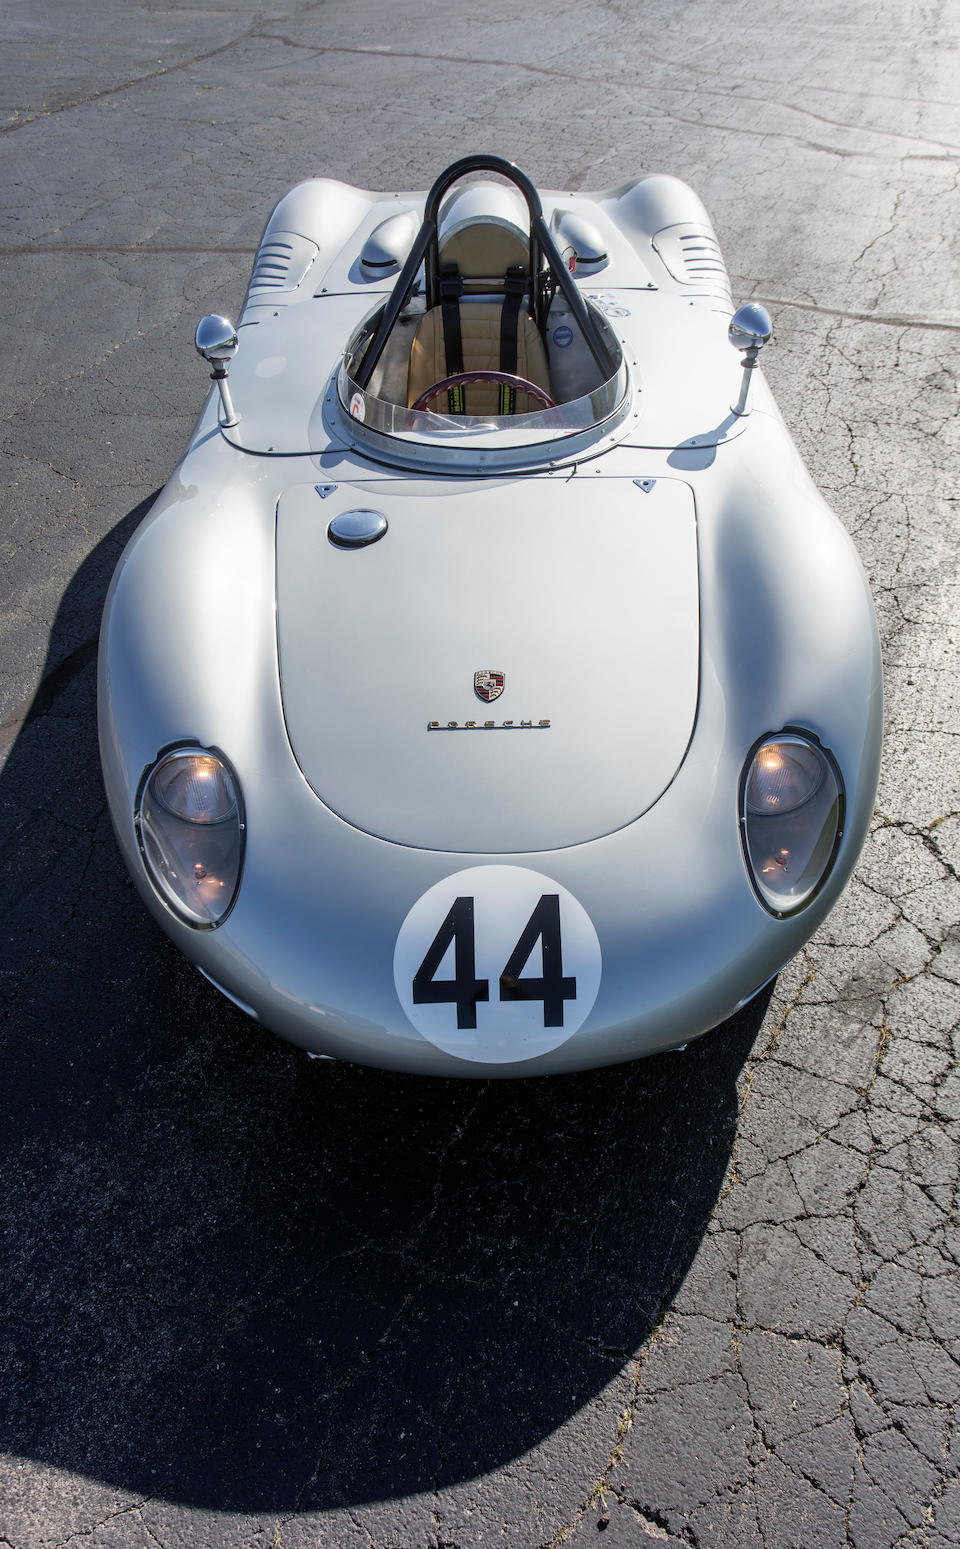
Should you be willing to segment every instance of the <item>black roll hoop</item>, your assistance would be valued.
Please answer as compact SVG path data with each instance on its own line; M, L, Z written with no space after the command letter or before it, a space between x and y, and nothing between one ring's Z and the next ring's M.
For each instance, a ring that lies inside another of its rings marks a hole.
M412 291L421 265L425 267L427 308L435 307L439 300L439 252L438 223L440 202L453 183L473 171L495 172L514 184L524 197L529 213L530 306L539 331L544 334L546 317L537 315L542 309L538 277L544 260L564 297L605 380L617 368L547 226L536 186L515 164L499 156L479 154L462 158L446 169L435 182L426 197L423 222L381 316L378 325L355 378L358 387L365 391L391 332Z

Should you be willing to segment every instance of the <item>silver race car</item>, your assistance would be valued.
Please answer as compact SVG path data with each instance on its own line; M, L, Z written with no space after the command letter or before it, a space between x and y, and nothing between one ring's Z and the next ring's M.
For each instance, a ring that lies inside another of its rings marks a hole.
M239 328L220 316L202 319L196 340L216 382L185 456L121 558L107 601L101 639L98 713L106 791L121 851L149 910L185 954L235 1004L310 1053L414 1072L483 1077L550 1073L600 1065L681 1045L731 1016L792 957L823 920L855 865L873 807L881 742L881 674L876 624L864 575L846 532L813 488L756 365L771 322L758 304L734 310L718 242L698 197L676 178L653 175L601 195L543 194L507 160L473 155L446 169L427 194L374 194L326 179L301 183L281 200L264 231Z

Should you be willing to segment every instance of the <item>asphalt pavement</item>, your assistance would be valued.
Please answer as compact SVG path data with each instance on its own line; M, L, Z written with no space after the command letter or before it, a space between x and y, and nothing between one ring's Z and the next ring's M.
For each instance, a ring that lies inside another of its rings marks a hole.
M840 1549L942 1549L960 1542L960 1290L957 1279L960 971L960 759L957 379L960 320L960 5L954 3L742 4L547 0L530 7L335 0L291 6L11 3L0 13L0 261L2 265L0 769L0 1547L122 1549L475 1549ZM200 314L239 309L263 222L290 184L324 174L373 189L425 188L444 164L479 149L511 156L544 187L598 190L656 170L686 178L711 210L739 300L761 299L775 318L764 366L812 475L853 535L874 591L884 645L888 731L875 825L849 890L810 945L757 1004L682 1053L572 1078L483 1084L416 1080L345 1065L315 1064L233 1011L148 920L122 868L105 813L96 749L94 665L100 610L115 561L181 453L208 384L191 342Z

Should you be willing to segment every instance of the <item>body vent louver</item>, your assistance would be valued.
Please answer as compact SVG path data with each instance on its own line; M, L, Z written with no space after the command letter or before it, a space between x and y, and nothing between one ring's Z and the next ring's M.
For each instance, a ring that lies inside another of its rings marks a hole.
M284 301L286 293L295 291L302 282L313 263L318 251L317 244L296 233L284 231L268 231L261 242L247 294L247 304L271 300Z
M729 281L718 242L710 230L692 223L683 223L664 228L652 238L652 246L675 281L698 294L714 298L732 309L732 296Z

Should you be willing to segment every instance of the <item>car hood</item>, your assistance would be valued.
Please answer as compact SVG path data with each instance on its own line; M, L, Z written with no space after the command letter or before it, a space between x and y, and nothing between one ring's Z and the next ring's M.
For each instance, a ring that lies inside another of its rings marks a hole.
M695 509L691 490L678 479L635 480L561 473L519 480L373 480L361 486L296 486L281 495L277 513L277 591L280 674L285 719L295 756L312 789L334 812L359 829L403 845L470 853L530 852L582 843L625 826L649 808L669 785L684 757L696 716L699 660L699 598ZM357 508L376 510L388 520L384 536L364 547L338 548L327 535L331 518ZM475 690L476 674L482 688L500 690L488 703Z

